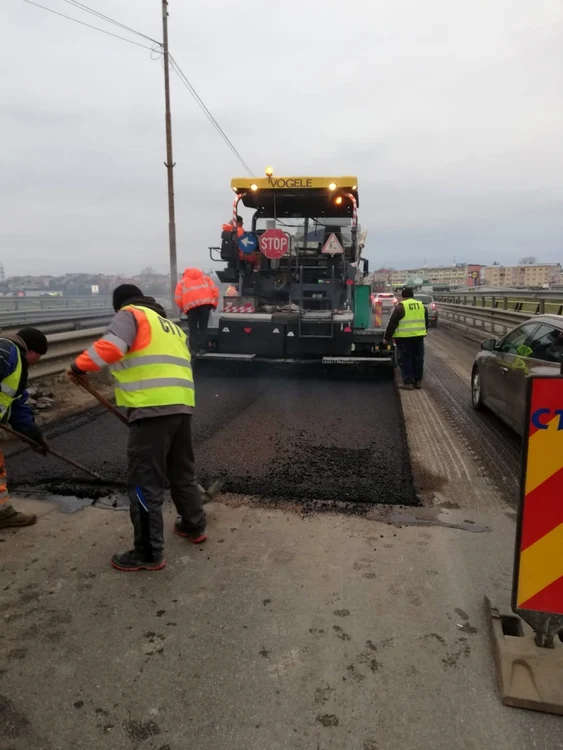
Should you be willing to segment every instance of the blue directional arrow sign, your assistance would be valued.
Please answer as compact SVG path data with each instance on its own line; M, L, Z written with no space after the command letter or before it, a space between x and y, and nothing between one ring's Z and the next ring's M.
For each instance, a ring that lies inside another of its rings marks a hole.
M258 241L255 235L250 232L244 232L238 239L238 246L240 250L244 253L250 253L256 250L258 245Z

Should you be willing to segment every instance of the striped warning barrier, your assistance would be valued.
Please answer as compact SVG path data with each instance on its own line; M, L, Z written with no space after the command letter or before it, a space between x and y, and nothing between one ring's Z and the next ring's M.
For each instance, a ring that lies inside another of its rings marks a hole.
M374 328L382 328L382 304L379 300L375 302L374 309Z
M520 508L518 519L512 599L512 608L538 632L538 622L541 630L549 640L549 630L561 625L561 617L553 616L563 616L563 376L529 378L527 422L524 442Z
M224 313L252 313L256 312L255 306L250 303L245 303L229 302L225 301L224 306Z

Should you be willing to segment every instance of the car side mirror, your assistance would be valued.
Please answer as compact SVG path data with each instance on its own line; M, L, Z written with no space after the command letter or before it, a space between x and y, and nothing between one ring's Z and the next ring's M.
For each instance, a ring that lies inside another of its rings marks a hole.
M481 349L487 351L493 351L497 348L498 342L499 341L495 338L490 338L492 339L488 339L481 342Z

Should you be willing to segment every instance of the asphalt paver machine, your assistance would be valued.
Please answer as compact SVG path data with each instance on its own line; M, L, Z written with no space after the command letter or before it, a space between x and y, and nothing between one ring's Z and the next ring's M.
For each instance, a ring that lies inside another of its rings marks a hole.
M382 343L387 315L377 315L372 307L370 285L362 283L368 272L368 261L362 258L365 236L358 223L359 194L357 177L276 177L269 168L264 178L234 178L231 184L234 195L231 223L223 226L220 246L209 248L212 260L223 264L216 277L229 288L215 316L217 326L210 329L209 348L204 358L277 362L322 363L326 365L351 365L392 368L396 361L394 347ZM240 222L241 205L253 212L246 228Z

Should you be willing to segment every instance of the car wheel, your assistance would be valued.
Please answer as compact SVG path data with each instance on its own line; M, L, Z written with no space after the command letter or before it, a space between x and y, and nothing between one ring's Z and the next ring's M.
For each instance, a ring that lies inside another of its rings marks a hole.
M471 395L473 408L476 410L481 410L484 408L484 404L482 398L481 376L478 367L475 367L473 370L471 380Z

